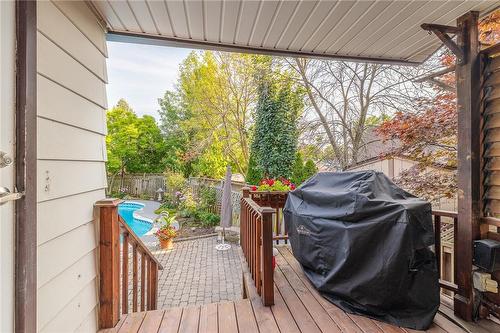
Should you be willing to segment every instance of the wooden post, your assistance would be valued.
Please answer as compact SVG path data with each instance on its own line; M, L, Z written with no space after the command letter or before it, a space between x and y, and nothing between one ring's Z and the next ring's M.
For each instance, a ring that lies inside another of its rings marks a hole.
M261 263L262 267L262 288L261 295L263 303L266 306L274 305L274 286L272 261L273 257L273 246L272 239L273 241L272 224L272 216L275 209L269 208L263 208L262 211L261 233L262 241L261 245L262 251Z
M104 199L94 205L100 209L99 216L100 237L99 246L99 269L100 277L99 281L100 285L99 302L100 302L99 311L99 324L100 328L113 328L119 320L120 316L119 308L120 296L119 292L120 282L120 236L118 214L118 204L122 201L117 199Z
M151 272L150 278L152 286L151 287L151 298L152 296L151 305L151 310L156 310L157 308L157 303L158 283L158 267L156 263L157 262L151 261L151 269L150 274Z
M480 158L480 74L479 44L478 35L478 12L470 12L457 19L457 46L462 50L463 58L461 62L457 62L456 71L458 125L458 222L456 227L455 244L456 249L455 258L455 282L458 286L459 292L454 294L454 311L456 315L465 320L471 321L473 317L472 255L473 251L473 240L479 238L480 213Z

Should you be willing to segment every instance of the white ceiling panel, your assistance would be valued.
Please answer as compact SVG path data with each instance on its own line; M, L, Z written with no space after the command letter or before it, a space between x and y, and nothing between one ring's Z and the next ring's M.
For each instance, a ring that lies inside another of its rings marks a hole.
M292 0L96 0L89 1L107 24L111 39L135 42L148 42L159 44L214 49L213 48L254 52L331 57L394 62L418 63L424 61L442 45L436 37L422 30L420 24L427 23L454 25L458 17L471 10L485 13L499 6L500 0Z
M150 9L151 14L153 20L161 35L170 36L175 36L175 35L172 29L172 25L167 11L166 9L166 5L163 1L147 0L147 3Z

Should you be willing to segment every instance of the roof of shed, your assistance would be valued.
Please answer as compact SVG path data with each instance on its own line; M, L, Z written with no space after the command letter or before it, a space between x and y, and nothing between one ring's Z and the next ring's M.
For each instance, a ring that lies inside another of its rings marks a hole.
M166 1L150 0L127 1L123 0L95 0L90 2L102 17L111 33L108 39L135 42L212 49L232 50L283 55L297 55L385 62L422 63L440 47L441 43L436 37L430 35L419 26L423 23L454 25L458 17L472 10L487 13L499 5L499 1L419 0L334 0L330 1L320 0L170 0Z

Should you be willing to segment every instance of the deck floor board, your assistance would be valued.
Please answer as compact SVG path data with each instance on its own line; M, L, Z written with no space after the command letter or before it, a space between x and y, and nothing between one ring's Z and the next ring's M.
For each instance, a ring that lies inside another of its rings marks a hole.
M198 332L203 333L217 332L240 333L252 332L271 333L275 332L288 333L312 332L333 333L339 332L346 333L415 333L424 332L394 326L365 317L346 313L322 297L313 287L302 270L300 265L295 259L288 246L277 246L278 250L277 263L275 274L275 305L268 307L264 307L252 284L245 286L247 299L227 302L207 304L200 307L174 308L146 312L134 313L123 316L118 325L114 329L102 330L101 332L145 333L149 332L158 333ZM458 333L473 332L474 323L467 323L467 330L462 329L459 325L451 320L449 314L437 313L433 325L425 332L432 333ZM477 326L482 333L500 332L500 327L490 322L488 328ZM488 329L493 326L493 330Z

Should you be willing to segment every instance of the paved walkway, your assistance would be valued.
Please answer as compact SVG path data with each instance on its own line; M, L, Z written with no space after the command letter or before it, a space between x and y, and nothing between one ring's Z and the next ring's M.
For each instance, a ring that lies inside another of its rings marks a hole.
M159 259L164 268L159 275L159 286L158 305L159 309L179 306L200 305L227 300L237 300L242 298L242 272L240 259L238 253L238 246L233 244L231 249L227 251L218 251L214 249L217 242L216 237L176 242L172 251L161 250L153 251L154 255Z

